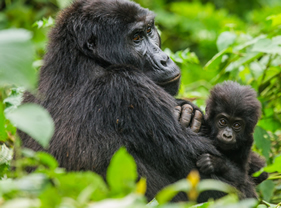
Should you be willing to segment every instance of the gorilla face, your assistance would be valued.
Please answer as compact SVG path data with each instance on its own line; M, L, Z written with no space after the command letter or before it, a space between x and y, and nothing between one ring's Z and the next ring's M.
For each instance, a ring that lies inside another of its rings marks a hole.
M82 0L75 3L80 5L80 9L72 12L69 18L73 19L71 22L75 27L73 32L77 37L80 48L84 54L91 57L100 65L105 68L111 65L124 64L133 66L142 71L152 80L172 95L177 94L180 80L180 70L172 60L161 49L161 41L154 23L154 19L155 15L149 10L141 8L139 5L132 2L119 0L119 1L114 0L97 1ZM83 14L92 14L87 16Z
M133 43L132 46L132 50L137 52L140 60L143 60L144 67L142 67L144 72L149 77L156 83L164 88L168 92L173 95L177 94L180 77L180 71L174 62L170 59L168 55L161 50L160 45L161 40L157 31L154 24L154 16L147 15L145 21L139 22L132 27L132 33L130 34L130 38Z

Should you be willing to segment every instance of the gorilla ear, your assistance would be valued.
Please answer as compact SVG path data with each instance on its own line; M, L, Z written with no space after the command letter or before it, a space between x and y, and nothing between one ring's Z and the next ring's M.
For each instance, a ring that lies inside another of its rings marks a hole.
M97 39L93 34L91 37L92 38L89 38L86 44L88 50L93 51L94 51L95 47L96 47L96 43Z

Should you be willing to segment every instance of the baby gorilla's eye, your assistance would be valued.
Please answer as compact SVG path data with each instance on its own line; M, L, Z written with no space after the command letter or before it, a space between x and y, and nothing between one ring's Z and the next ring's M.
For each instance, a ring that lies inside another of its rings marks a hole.
M233 125L234 129L240 129L241 126L240 123L234 123Z
M219 124L222 126L226 125L227 123L226 119L223 118L219 120Z

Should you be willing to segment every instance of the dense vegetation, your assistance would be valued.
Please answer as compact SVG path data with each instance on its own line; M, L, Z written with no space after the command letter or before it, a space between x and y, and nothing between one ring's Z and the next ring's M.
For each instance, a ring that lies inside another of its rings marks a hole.
M218 83L228 79L237 81L242 84L251 85L258 93L262 106L262 116L255 130L254 137L255 141L253 149L265 157L268 166L263 169L270 173L270 178L257 187L261 201L245 200L238 203L236 193L229 187L218 182L208 181L198 183L198 176L196 172L192 172L187 178L162 190L157 196L157 201L152 202L147 206L158 207L190 207L195 202L171 204L167 202L178 191L186 191L191 200L195 200L198 192L214 186L231 194L224 198L215 202L211 201L198 207L281 207L281 76L281 2L277 0L233 0L227 1L213 0L209 1L205 0L174 1L168 0L135 0L140 4L153 10L157 15L156 22L162 38L162 47L177 63L182 68L182 84L179 96L190 99L203 109L211 87ZM46 44L48 31L53 24L57 12L68 4L68 0L5 0L0 2L0 154L0 207L146 207L147 203L143 196L145 189L145 179L140 180L136 185L136 166L131 156L123 149L116 153L111 162L108 172L108 185L96 174L89 172L67 173L59 167L56 161L52 156L42 152L36 153L30 150L21 148L19 140L16 135L16 126L29 134L43 146L47 147L54 129L52 120L47 112L39 106L33 105L20 105L22 92L26 89L36 92L37 73L41 66ZM27 166L37 166L37 170L31 174L27 174L23 168ZM16 160L11 162L12 149L16 150Z

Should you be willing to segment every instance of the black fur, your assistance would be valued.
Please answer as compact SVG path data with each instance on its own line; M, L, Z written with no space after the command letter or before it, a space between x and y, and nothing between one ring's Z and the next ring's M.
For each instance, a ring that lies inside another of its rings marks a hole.
M178 68L160 48L160 38L153 24L153 13L132 2L121 0L78 0L58 15L56 23L50 34L50 40L44 60L44 65L41 69L37 96L25 92L24 103L31 102L40 104L49 111L55 123L55 131L48 150L44 150L39 144L23 132L18 131L24 146L37 151L47 151L57 159L60 165L70 171L89 170L97 172L105 178L108 165L112 156L121 146L125 146L137 163L139 176L145 176L147 180L147 196L150 201L160 189L169 184L186 177L191 170L196 168L196 162L199 156L207 152L218 157L221 155L212 144L210 140L193 132L188 128L182 128L173 115L177 102L172 96L178 91L179 81ZM136 35L140 29L144 44L131 41L135 36L131 34L138 25ZM218 198L221 193L211 192L200 197L199 201L206 201L209 197ZM186 194L179 194L174 200L187 200ZM152 26L152 33L146 34L148 24ZM202 178L211 178L208 174L201 173ZM218 175L219 180L227 180Z
M167 64L161 67L167 70L155 70L153 74L149 74L152 70L145 57L141 58L139 54L132 49L130 40L126 35L134 23L154 14L132 2L109 0L82 0L76 2L71 6L60 13L55 25L50 34L50 40L44 60L44 65L41 69L38 93L35 97L29 93L25 93L24 103L31 102L40 104L49 111L55 123L55 131L48 150L44 150L39 144L23 132L18 131L24 146L37 151L47 151L57 159L60 165L68 170L91 170L97 172L105 178L108 165L112 156L121 146L125 146L137 163L139 175L147 178L147 199L152 199L159 190L165 186L180 179L185 178L190 171L196 168L195 164L199 155L208 152L214 155L219 155L218 151L203 137L199 136L188 129L183 129L173 115L173 111L177 101L169 94L174 94L178 88L178 81L159 86L155 84L157 72L163 80L162 71L167 76L171 71ZM156 41L152 45L153 51L171 65L174 63L156 46L160 46L158 34L156 36L149 35ZM186 200L186 194L176 196L175 200ZM210 197L217 197L217 194L210 194L201 200L206 200ZM202 178L211 177L201 174ZM176 73L176 67L172 71Z
M214 144L223 155L220 157L209 155L202 156L199 163L199 166L204 166L208 162L210 162L211 166L208 170L212 169L212 172L217 174L216 178L220 173L222 177L228 181L232 181L231 184L238 188L242 193L242 197L256 197L254 186L258 184L267 178L267 173L262 173L258 178L253 178L251 175L265 165L265 162L258 155L251 151L253 140L253 136L254 128L260 116L260 112L261 106L256 97L256 92L248 86L242 86L234 82L229 81L216 85L212 91L210 96L207 102L205 119L206 123L202 130L205 134L209 135ZM216 125L216 116L221 113L224 113L228 115L232 118L242 118L245 123L244 129L240 132L235 132L236 140L235 144L226 149L220 148L218 137L218 133L219 131Z

